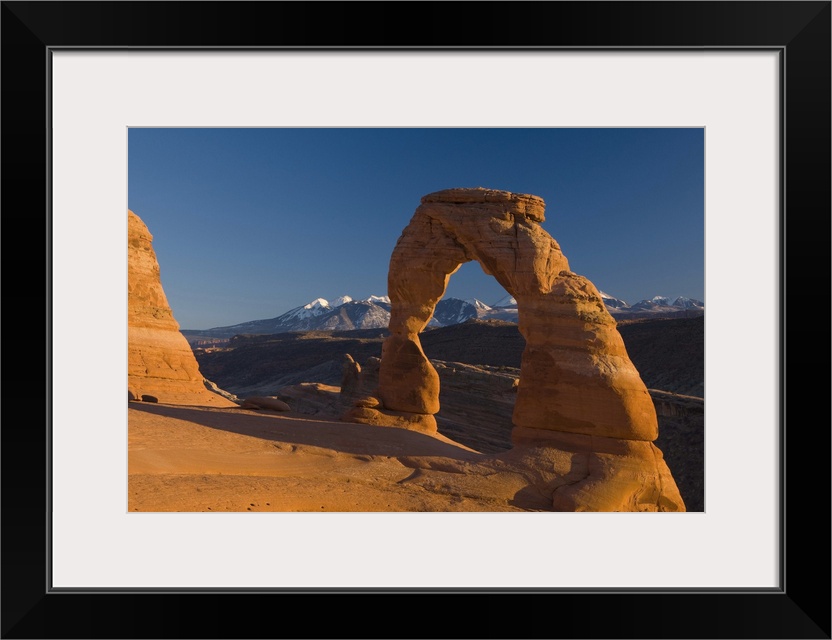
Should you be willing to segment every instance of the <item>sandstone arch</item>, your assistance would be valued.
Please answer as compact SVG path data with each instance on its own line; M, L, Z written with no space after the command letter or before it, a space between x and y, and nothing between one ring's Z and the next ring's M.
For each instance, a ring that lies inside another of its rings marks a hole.
M589 280L571 272L558 243L539 225L544 219L544 201L536 196L480 188L447 190L425 195L393 251L388 278L388 294L391 300L390 337L384 342L377 395L383 407L374 418L384 424L384 412L400 425L435 431L433 416L439 409L439 376L423 353L418 336L430 319L436 304L443 296L450 276L464 263L474 259L518 301L519 329L526 341L513 420L517 437L532 438L552 431L630 440L653 441L658 435L656 413L647 389L629 358L613 317L608 313L596 288Z

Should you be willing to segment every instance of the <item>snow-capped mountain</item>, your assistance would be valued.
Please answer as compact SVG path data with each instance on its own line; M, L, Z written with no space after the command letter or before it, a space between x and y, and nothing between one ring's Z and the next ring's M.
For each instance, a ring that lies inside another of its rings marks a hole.
M326 312L331 309L329 302L322 298L318 298L309 303L291 310L280 316L286 322L296 319L300 320L317 316Z
M517 308L517 302L515 298L510 295L507 295L490 306L493 308Z
M431 323L432 326L445 326L462 323L471 318L479 318L487 316L492 308L476 299L463 300L455 298L445 298L438 302L434 311L433 318L437 323Z
M685 297L679 297L674 301L672 306L687 309L704 309L704 303L698 300L693 299Z
M268 334L292 331L307 330L316 324L314 320L333 311L333 306L325 298L318 298L304 305L294 308L275 318L251 321L231 326L217 327L202 331L183 330L186 336L190 333L222 338L240 334ZM350 296L342 296L338 301L345 299L352 302Z
M642 300L632 305L630 308L634 310L649 310L647 311L670 307L671 303L669 297L659 296L655 296L649 300Z
M624 301L599 290L602 300L608 309L616 309L627 308L629 305Z
M385 328L389 325L391 304L388 296L370 296L362 300L355 300L349 296L345 295L330 302L323 298L317 298L306 304L290 310L275 318L247 322L235 325L204 330L182 330L183 334L195 345L198 341L224 339L241 334L271 334L314 330L337 331L360 329ZM490 306L475 298L464 300L456 298L447 298L440 300L427 327L442 327L461 323L471 319L518 322L518 302L509 294ZM625 301L600 291L602 299L610 313L619 318L655 317L680 313L704 314L704 305L701 301L679 296L672 304L667 296L656 296L629 306Z
M339 331L358 329L385 328L389 325L390 315L390 304L371 302L366 300L358 301L350 301L332 309L325 313L287 330L292 331L316 330Z
M704 302L685 297L677 297L672 303L670 298L665 296L655 296L649 299L642 300L632 305L623 304L615 306L602 292L602 297L609 311L616 317L654 317L658 315L666 315L671 317L678 313L692 313L699 314L704 313Z
M492 308L487 305L481 301L475 298L470 298L463 301L471 305L480 310L488 311Z
M223 339L242 334L267 334L319 330L335 331L359 329L384 328L389 324L391 304L389 297L372 295L362 300L357 300L345 295L330 302L323 298L318 298L304 305L294 308L275 318L247 322L235 325L202 330L182 330L183 334L193 342L208 339ZM429 323L429 327L439 327L463 322L468 319L485 317L492 312L491 307L476 299L463 300L447 297L438 303L434 315Z

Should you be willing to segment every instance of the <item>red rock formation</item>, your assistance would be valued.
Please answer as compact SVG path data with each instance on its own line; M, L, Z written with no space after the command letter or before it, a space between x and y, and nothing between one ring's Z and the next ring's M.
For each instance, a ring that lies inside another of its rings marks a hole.
M652 503L659 510L684 510L682 500L658 449L650 443L658 436L656 413L650 395L629 358L615 323L592 282L572 272L557 242L539 225L544 219L544 202L540 197L479 188L445 190L425 196L393 250L388 277L388 294L391 300L390 336L383 345L378 392L380 407L354 409L344 419L436 432L434 415L439 409L439 376L423 352L419 338L445 291L450 277L464 263L474 259L518 301L519 330L526 340L513 419L516 444L528 447L558 448L551 439L554 434L574 434L582 438L555 438L564 450L581 457L596 446L605 453L592 457L589 474L568 492L578 500L574 504L560 492L554 502L556 509L571 504L570 510L633 510L645 500L628 492L642 481L652 488L637 491L663 496ZM591 501L581 490L596 496ZM613 446L616 441L636 441Z
M237 406L233 402L207 389L192 351L174 318L161 284L159 266L152 244L152 236L146 226L136 214L128 210L128 390L134 397L153 395L162 403L194 405Z

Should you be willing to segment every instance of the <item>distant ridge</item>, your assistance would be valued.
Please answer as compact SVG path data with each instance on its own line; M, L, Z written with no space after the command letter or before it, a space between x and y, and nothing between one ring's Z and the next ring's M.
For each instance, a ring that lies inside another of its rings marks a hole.
M185 329L181 331L193 348L224 343L236 335L264 335L308 331L340 331L388 327L391 306L389 297L372 295L362 300L355 300L346 294L330 302L323 298L317 298L306 304L290 310L274 318L251 321L239 324L202 330ZM427 328L444 327L462 323L470 319L518 322L517 302L512 296L507 295L490 306L475 298L461 299L452 297L441 299ZM631 305L604 292L599 292L608 310L615 318L628 319L671 317L694 317L704 314L704 302L680 296L671 303L669 297L657 296Z

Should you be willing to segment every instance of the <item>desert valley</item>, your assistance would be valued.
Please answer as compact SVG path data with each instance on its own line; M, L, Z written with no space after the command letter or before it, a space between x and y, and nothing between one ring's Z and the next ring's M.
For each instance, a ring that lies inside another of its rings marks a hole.
M484 189L452 189L425 196L392 252L387 295L356 301L346 296L331 303L321 298L277 318L214 329L181 331L166 300L150 231L133 211L129 215L129 511L704 511L704 306L696 300L656 298L631 306L597 290L588 280L571 272L557 242L542 229L544 202L534 196ZM443 297L448 281L460 263L477 260L511 294L495 305Z

